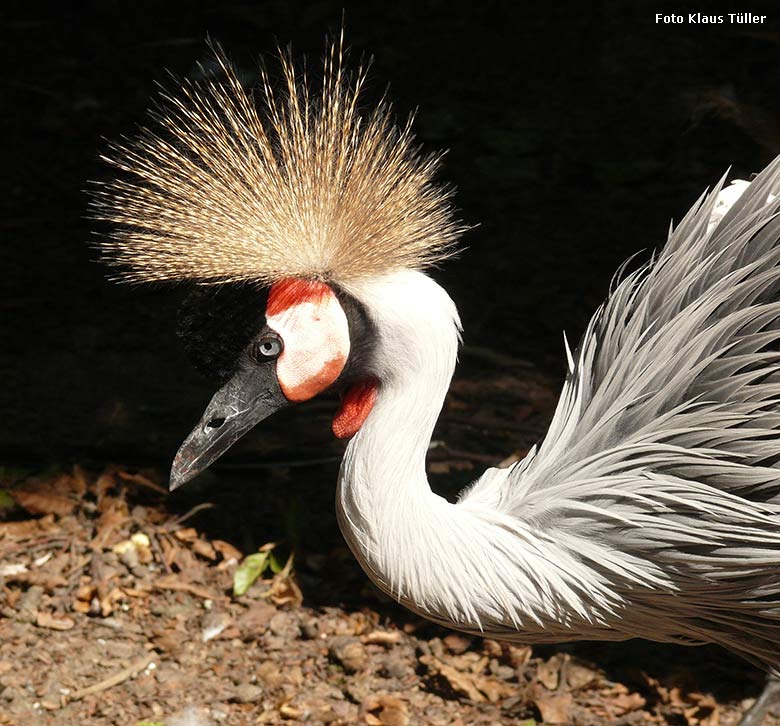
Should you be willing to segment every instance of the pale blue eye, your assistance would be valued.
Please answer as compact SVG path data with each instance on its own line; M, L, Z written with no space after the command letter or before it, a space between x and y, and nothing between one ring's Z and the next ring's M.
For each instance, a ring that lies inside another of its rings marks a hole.
M253 358L258 362L263 362L277 358L281 354L283 347L281 339L272 335L266 335L255 342L252 346L251 353Z

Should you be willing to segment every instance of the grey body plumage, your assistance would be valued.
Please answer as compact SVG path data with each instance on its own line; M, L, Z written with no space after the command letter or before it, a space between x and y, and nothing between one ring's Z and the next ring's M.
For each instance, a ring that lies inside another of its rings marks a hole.
M780 662L780 220L780 203L772 197L780 187L780 158L759 175L711 232L708 226L722 183L695 204L651 263L621 280L592 319L576 353L553 420L544 442L498 483L476 484L464 497L491 497L496 510L520 518L544 537L556 540L598 577L572 585L587 593L593 581L606 581L608 591L593 603L593 617L625 636L688 642L716 642L776 672ZM598 632L583 632L581 636L599 638Z

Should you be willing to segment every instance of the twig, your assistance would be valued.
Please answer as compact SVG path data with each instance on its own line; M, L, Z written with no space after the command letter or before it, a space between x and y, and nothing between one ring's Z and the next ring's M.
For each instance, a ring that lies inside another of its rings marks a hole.
M203 503L196 505L187 512L163 526L164 531L169 532L173 530L178 525L189 519L197 513L206 509L214 508L216 505L211 502L203 502Z
M90 563L92 559L90 555L85 555L81 557L76 556L77 560L66 572L63 576L68 582L68 584L75 584L75 579L79 578L86 567Z
M124 481L135 483L150 489L165 496L169 494L168 490L154 482L150 479L140 474L132 474L119 470L116 474Z
M217 596L208 590L193 584L179 581L166 576L156 581L153 585L156 589L165 590L182 591L187 592L201 598L209 600L216 600Z
M33 544L19 544L7 550L0 550L1 555L0 559L4 559L22 552L26 554L33 554L41 550L53 548L68 542L70 537L61 535L57 535ZM20 540L14 540L16 544Z
M152 531L150 539L153 549L164 569L167 574L171 574L172 570L166 558L158 539L156 532Z
M75 691L70 695L69 700L79 700L89 695L107 690L117 685L134 676L145 669L156 657L155 653L151 652L142 658L136 661L126 668L103 680L89 687Z

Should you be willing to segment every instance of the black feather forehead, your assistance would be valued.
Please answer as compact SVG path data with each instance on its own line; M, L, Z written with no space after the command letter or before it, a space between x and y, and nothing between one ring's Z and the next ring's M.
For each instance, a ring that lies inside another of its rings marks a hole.
M299 75L289 53L280 55L282 84L276 88L262 71L258 93L247 92L222 52L215 53L222 80L186 81L173 93L162 94L153 127L142 129L136 139L115 146L105 160L119 171L118 178L95 190L92 207L94 216L111 224L114 232L100 244L104 261L117 269L117 279L140 282L187 279L207 283L247 281L267 285L286 277L319 279L340 284L401 269L421 269L451 256L463 226L456 220L450 202L452 190L434 181L442 155L424 153L415 140L410 122L396 126L389 105L383 101L371 113L362 113L359 103L367 72L363 66L350 74L345 70L341 41L326 52L321 83L312 83L305 73Z
M177 333L188 357L195 368L203 375L225 380L237 370L243 353L266 325L266 310L269 292L267 288L241 283L228 283L220 285L196 286L187 294L179 310ZM363 373L371 361L376 343L377 330L364 305L345 290L334 288L335 293L347 318L350 334L350 356L341 378L348 380Z
M179 311L178 334L187 355L196 369L203 375L224 380L235 371L243 351L264 327L267 290L245 284L225 284L217 286L199 286L190 291L184 300Z

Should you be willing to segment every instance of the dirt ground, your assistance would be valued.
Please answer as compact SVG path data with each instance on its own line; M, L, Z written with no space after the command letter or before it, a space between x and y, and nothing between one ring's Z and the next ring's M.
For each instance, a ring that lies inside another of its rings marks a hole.
M118 465L37 472L3 469L0 505L0 725L11 726L38 724L127 724L135 726L203 726L207 724L366 724L370 725L575 724L722 726L733 724L761 687L762 675L718 649L689 649L641 643L532 648L465 636L422 621L387 599L369 583L338 536L331 504L335 462L325 461L305 470L280 464L263 472L212 475L184 499L167 496L161 472L131 470ZM431 481L467 479L499 460L461 447L491 430L493 445L509 447L509 440L531 443L539 434L555 400L553 382L520 361L495 360L489 351L467 350L465 374L456 380L430 455ZM268 569L239 596L234 593L234 575L247 572L245 557L260 550L267 555L275 538L276 575ZM322 477L322 499L308 497L313 477ZM485 375L486 371L512 368L520 365L523 374ZM296 496L296 486L308 480L306 507ZM268 507L279 513L269 528ZM262 478L266 489L243 480ZM250 537L245 527L260 527Z

